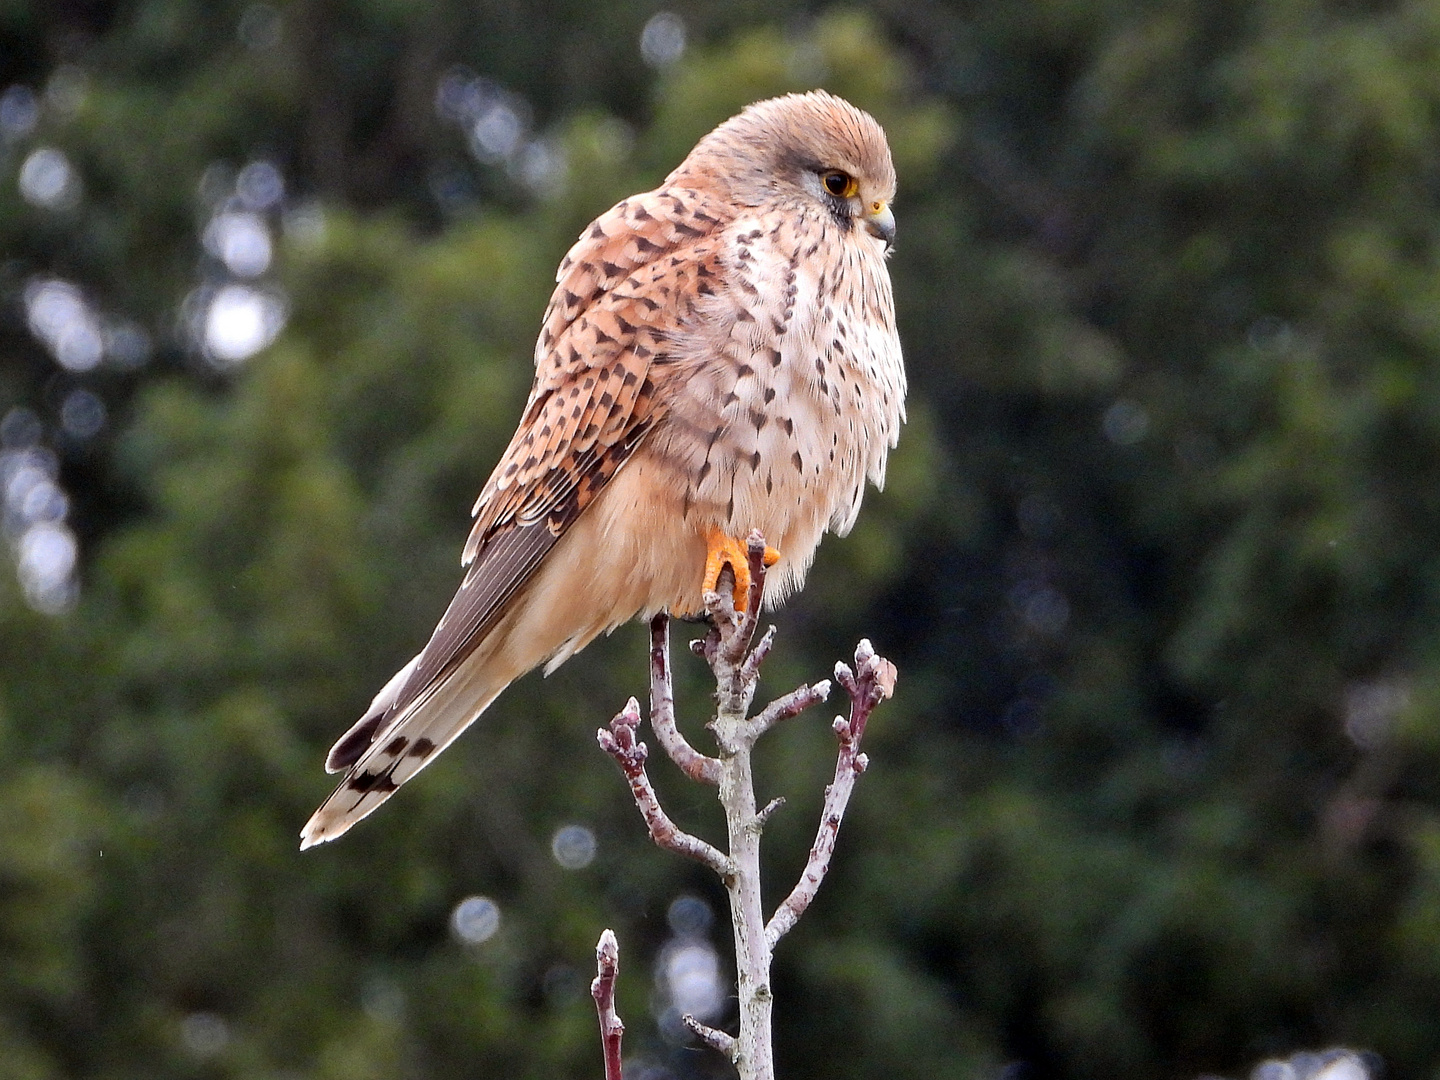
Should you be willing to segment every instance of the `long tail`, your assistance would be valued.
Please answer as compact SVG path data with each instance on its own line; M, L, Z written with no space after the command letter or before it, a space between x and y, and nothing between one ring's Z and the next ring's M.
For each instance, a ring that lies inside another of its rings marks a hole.
M457 646L452 629L464 625L475 604L471 586L463 584L425 649L385 685L364 715L334 746L326 762L329 772L345 771L344 779L302 829L302 849L334 839L370 813L442 751L489 706L511 681L544 664L547 673L596 637L641 613L679 605L693 593L697 594L706 541L678 512L660 514L657 521L681 523L670 528L636 529L630 508L646 504L655 485L639 469L620 470L607 493L561 537L522 587L494 610L495 619L475 627L475 637ZM432 648L445 663L428 663ZM429 680L417 693L412 683Z
M513 677L513 673L486 678L488 664L466 664L399 712L386 717L416 661L412 660L391 679L376 697L364 716L334 745L327 760L327 772L347 771L343 780L303 827L301 850L335 839L376 809L403 784L420 771L486 710Z

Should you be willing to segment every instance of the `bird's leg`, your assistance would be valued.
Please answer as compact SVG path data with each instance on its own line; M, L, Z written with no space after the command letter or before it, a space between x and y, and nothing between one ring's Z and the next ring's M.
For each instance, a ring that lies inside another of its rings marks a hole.
M746 540L729 537L720 529L711 529L707 537L707 555L701 594L717 590L721 573L726 565L730 566L734 579L733 594L734 610L745 611L751 582ZM766 567L772 566L780 559L780 552L772 547L766 546L763 561Z

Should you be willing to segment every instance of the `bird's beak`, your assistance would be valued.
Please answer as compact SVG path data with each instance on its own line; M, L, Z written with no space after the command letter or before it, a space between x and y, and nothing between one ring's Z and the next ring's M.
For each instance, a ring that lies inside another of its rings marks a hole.
M888 203L884 201L878 201L870 204L864 216L865 225L872 234L884 240L888 246L893 245L896 232L896 222Z

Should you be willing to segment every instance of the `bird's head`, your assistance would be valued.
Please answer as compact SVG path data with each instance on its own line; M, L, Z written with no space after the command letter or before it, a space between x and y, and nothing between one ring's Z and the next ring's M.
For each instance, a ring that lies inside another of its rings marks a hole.
M799 199L824 207L845 230L858 225L884 241L888 249L895 236L895 221L890 205L897 187L894 168L884 130L868 113L823 90L765 100L752 105L702 139L674 175L700 172L739 205L756 206Z

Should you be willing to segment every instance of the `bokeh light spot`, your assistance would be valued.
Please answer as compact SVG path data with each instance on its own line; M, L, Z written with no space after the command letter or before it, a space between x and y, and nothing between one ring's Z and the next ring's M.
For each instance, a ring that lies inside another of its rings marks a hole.
M512 160L525 144L525 136L531 120L531 108L524 98L487 79L475 76L462 66L450 70L437 84L435 106L438 115L458 125L464 132L472 155L485 164L496 164Z
M212 218L205 231L204 242L207 251L222 261L230 272L240 277L257 277L269 268L272 256L272 245L269 231L263 220L255 213L245 212L220 213Z
M54 483L45 479L31 487L20 504L20 515L26 522L43 523L54 523L63 521L68 515L69 501L64 492Z
M683 895L672 902L667 911L667 922L674 934L684 937L695 937L708 933L714 921L713 911L705 901L690 895Z
M8 449L22 449L31 447L38 443L43 432L43 428L41 422L34 412L22 406L16 406L7 412L0 422L0 445Z
M500 909L494 901L485 896L471 896L461 901L452 912L451 921L452 930L459 939L467 944L479 944L489 940L498 932L501 919Z
M1347 734L1360 749L1372 750L1384 744L1390 737L1395 727L1397 718L1409 704L1409 691L1402 683L1383 681L1353 683L1345 689L1343 705L1344 727Z
M206 307L203 326L203 343L210 356L224 365L231 365L247 359L270 344L283 327L285 319L284 305L278 298L268 293L244 285L227 285L216 292Z
M188 1015L182 1020L180 1027L181 1041L188 1051L198 1057L205 1058L213 1057L223 1051L230 1041L229 1025L224 1018L209 1012L196 1012Z
M32 493L43 486L51 486L53 471L42 466L41 462L49 462L39 454L21 454L17 455L7 455L5 463L7 467L4 471L4 496L7 514L13 514L25 525L34 522L34 518L26 515L24 508L29 503Z
M681 58L686 48L686 29L681 17L671 12L662 11L653 16L645 25L642 31L640 42L641 55L645 62L653 67L663 67L672 64Z
M556 862L563 868L569 870L578 870L589 866L596 856L598 845L595 835L591 829L578 825L567 825L558 830L552 839L552 854Z
M81 191L79 176L63 152L53 147L43 146L35 149L26 157L18 176L18 186L23 199L32 205L47 210L69 209L78 203Z
M236 173L232 165L223 161L215 161L205 168L197 185L197 193L201 201L208 206L215 206L228 200L234 193Z
M82 388L71 391L65 398L60 409L61 426L66 433L75 439L84 440L94 437L103 427L106 419L106 410L101 398Z
M502 102L496 102L474 121L469 130L472 150L481 161L494 162L506 159L513 155L519 147L523 131L523 125L521 119L514 109Z
M271 209L279 205L283 198L285 187L283 178L277 167L268 161L259 160L249 163L240 171L235 183L236 194L248 210L257 212Z
M35 94L29 87L21 84L13 84L0 95L0 137L7 141L14 141L25 137L32 133L38 123L39 109Z
M536 139L526 144L517 156L514 165L515 175L526 187L539 196L553 198L563 193L568 174L568 164L563 147L555 141L547 139Z
M21 537L17 549L17 573L27 600L37 610L46 614L60 614L73 605L77 592L72 576L78 560L78 543L73 533L64 525L52 522L40 522L28 528Z
M1118 446L1133 446L1142 441L1148 433L1150 425L1150 419L1148 411L1136 401L1126 398L1122 398L1115 401L1105 412L1102 419L1102 430L1107 439Z
M702 1020L716 1016L722 1008L727 992L722 980L718 953L707 941L689 939L668 947L661 953L662 981L668 997L669 1006L680 1015L688 1013Z
M66 63L55 68L46 84L44 92L45 103L55 116L62 121L73 119L84 105L88 90L89 80L84 70L77 65Z
M104 341L98 321L75 285L59 279L39 279L31 282L25 287L24 296L28 324L35 336L43 342L58 362L69 371L82 372L94 369L103 357Z

